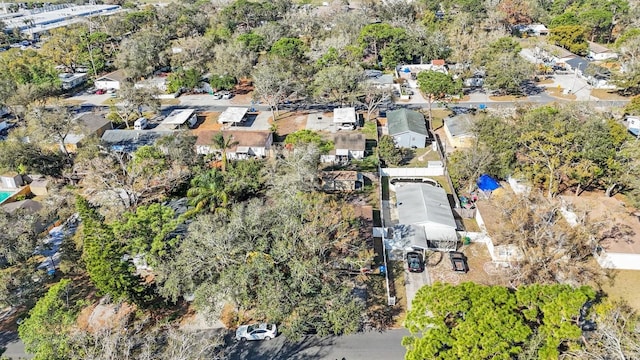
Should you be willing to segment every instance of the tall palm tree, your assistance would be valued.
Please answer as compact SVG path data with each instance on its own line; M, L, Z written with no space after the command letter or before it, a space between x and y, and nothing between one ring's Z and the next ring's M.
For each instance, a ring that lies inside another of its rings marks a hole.
M213 146L217 149L221 150L222 156L222 173L226 172L227 158L227 150L238 144L238 142L233 140L233 136L229 136L225 139L222 132L214 134L213 139Z
M192 213L196 213L205 210L212 212L223 211L226 207L228 203L228 196L225 187L224 175L218 169L214 168L206 172L198 175L191 180L191 187L187 192L187 196L191 205L196 206Z

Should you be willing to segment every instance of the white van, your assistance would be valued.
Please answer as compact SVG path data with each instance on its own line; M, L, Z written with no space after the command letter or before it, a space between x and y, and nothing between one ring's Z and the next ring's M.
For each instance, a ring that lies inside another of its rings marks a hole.
M146 118L142 117L142 118L137 119L134 124L134 129L137 130L141 130L146 129L148 125L148 121Z

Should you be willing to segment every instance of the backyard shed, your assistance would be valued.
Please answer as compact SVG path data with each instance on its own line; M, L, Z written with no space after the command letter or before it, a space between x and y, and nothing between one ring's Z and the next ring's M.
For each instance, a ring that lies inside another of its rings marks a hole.
M406 109L395 110L387 112L387 124L389 133L394 139L397 146L407 148L424 148L429 137L427 127L424 116L418 112Z

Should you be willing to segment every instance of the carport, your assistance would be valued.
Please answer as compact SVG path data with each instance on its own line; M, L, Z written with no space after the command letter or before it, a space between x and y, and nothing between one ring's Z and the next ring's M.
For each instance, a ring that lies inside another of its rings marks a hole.
M217 121L221 124L238 124L244 121L244 119L248 111L248 108L242 107L229 107L221 113Z

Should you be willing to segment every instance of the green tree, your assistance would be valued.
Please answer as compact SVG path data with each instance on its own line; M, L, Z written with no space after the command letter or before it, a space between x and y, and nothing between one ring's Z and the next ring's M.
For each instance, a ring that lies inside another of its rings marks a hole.
M173 210L169 207L157 203L146 206L141 206L136 208L135 212L127 212L123 214L122 219L113 223L112 227L115 237L121 239L127 239L127 246L131 255L143 254L150 266L155 266L163 257L168 256L178 240L172 232L177 228L179 222Z
M361 88L361 84L363 73L361 69L352 67L342 66L331 66L321 70L315 75L313 83L313 95L316 100L323 102L334 102L342 105L354 102Z
M217 169L213 168L194 177L191 181L191 186L187 192L187 196L191 205L196 207L190 214L206 210L213 212L225 209L228 204L229 197L225 187L225 177L223 173Z
M284 59L287 59L295 62L303 60L307 49L303 41L298 38L285 38L278 39L271 47L271 48L268 52L274 56Z
M222 132L220 132L213 135L213 145L212 143L213 148L219 150L221 154L222 165L221 169L223 173L225 172L228 164L227 151L237 144L237 141L233 140L233 136L229 136L225 138Z
M68 279L64 279L50 287L45 296L38 300L34 308L30 310L29 315L18 327L20 338L24 343L26 351L35 355L34 359L39 360L50 360L65 359L70 350L69 343L70 331L75 321L75 309L69 302L69 287L72 282Z
M485 80L485 84L488 89L495 91L501 94L522 94L522 83L526 80L530 79L534 71L533 66L529 63L520 61L520 57L506 54L504 54L490 61L485 67L487 72Z
M377 148L377 153L381 161L388 165L399 165L403 159L403 155L402 150L396 147L395 141L393 137L389 135L383 135L380 139Z
M575 54L585 56L588 51L588 44L586 40L586 29L584 26L574 25L563 25L551 29L549 40Z
M423 93L425 94L428 101L429 109L429 120L430 124L432 120L432 101L445 99L447 96L460 95L462 91L462 83L460 79L453 79L450 75L435 71L424 71L419 73L418 74L418 86Z
M328 153L333 147L333 143L324 139L319 133L308 129L304 129L288 134L285 139L285 144L293 145L295 147L304 144L315 144L319 149L323 153Z
M387 51L387 56L392 56L396 51L401 50L401 47L406 39L406 31L401 28L397 28L385 23L377 23L364 26L361 30L358 39L359 44L364 51L372 53L376 66L382 53L389 46L394 46L396 47L392 50Z
M202 78L202 74L199 70L192 68L188 69L181 69L170 74L167 79L167 89L169 93L174 93L179 91L183 89L191 90L198 87Z
M437 283L421 288L417 293L404 324L412 334L403 339L403 345L407 347L406 359L511 359L521 353L533 334L540 333L544 342L539 353L541 359L558 358L560 347L570 345L577 346L581 335L581 330L575 322L585 301L595 298L595 293L591 288L585 287L575 289L567 285L535 285L528 287L519 287L515 292L500 286L485 286L472 283L464 283L456 286L448 284Z
M266 46L264 37L258 34L251 32L239 35L236 39L239 42L248 50L257 53L266 50Z
M133 266L130 262L123 259L127 249L121 242L117 240L111 227L104 223L103 216L83 198L79 196L76 199L76 208L82 220L82 227L83 257L89 277L101 294L108 294L114 299L123 299L143 304L145 288L141 279L133 274Z
M235 86L237 82L236 78L230 75L224 75L212 74L209 79L209 83L215 91L220 90L232 90Z

